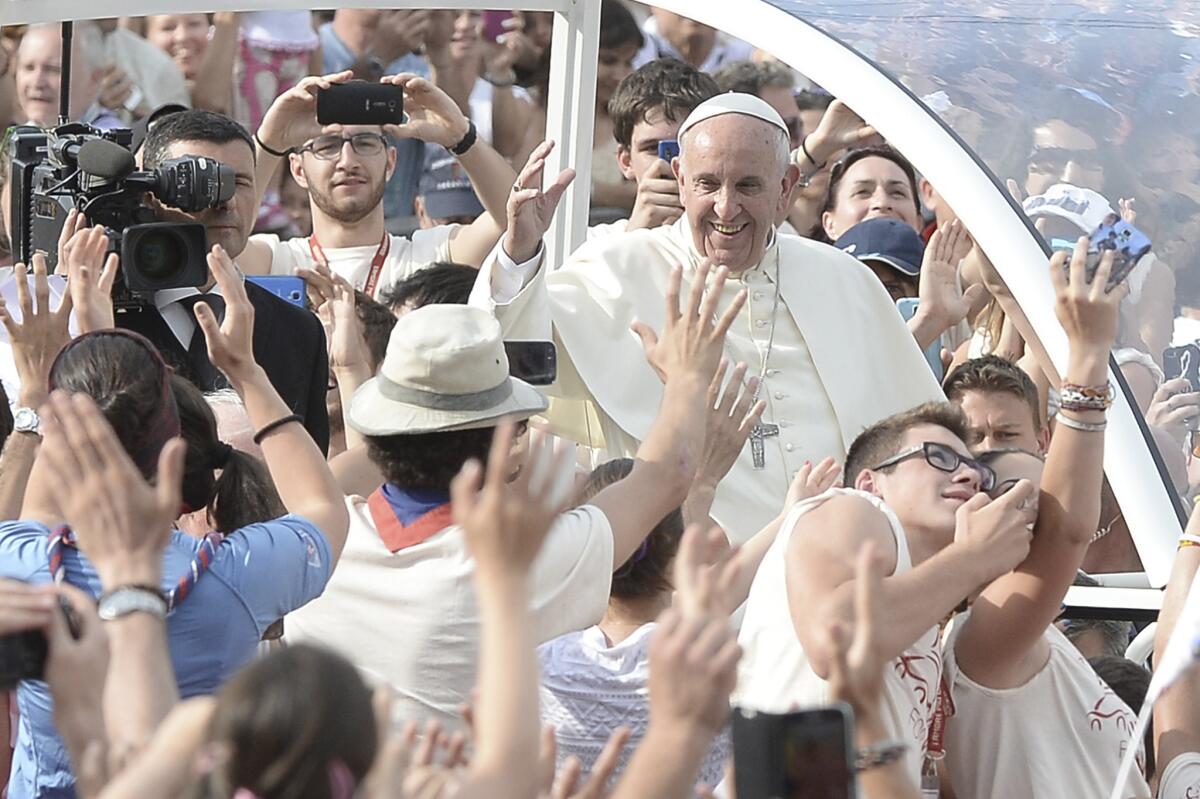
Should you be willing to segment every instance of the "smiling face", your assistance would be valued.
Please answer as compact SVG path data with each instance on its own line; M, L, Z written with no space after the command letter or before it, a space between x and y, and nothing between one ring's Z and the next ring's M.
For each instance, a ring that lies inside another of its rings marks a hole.
M17 99L23 119L45 128L54 125L57 119L59 98L59 83L61 72L61 40L59 34L48 28L35 27L29 29L22 38L17 52L15 80Z
M291 156L290 164L295 181L308 192L314 206L329 218L345 223L357 222L381 207L385 185L395 166L396 150L387 145L374 154L360 155L347 140L334 159L320 159L310 150ZM350 137L359 134L380 134L379 126L355 125L329 125L322 128L322 136Z
M736 273L752 267L761 259L775 220L783 211L798 174L797 168L789 165L781 130L767 122L741 114L728 113L700 122L688 130L681 145L681 154L673 166L679 184L681 198L691 226L694 244L700 253Z
M194 221L205 225L209 247L219 243L233 259L241 254L256 220L257 205L254 171L255 167L254 154L245 142L239 139L220 143L205 141L175 141L166 148L163 160L188 155L207 157L232 167L235 177L235 192L230 200L215 207L188 214L176 209L168 209L165 215L172 221Z
M863 220L881 217L890 217L902 221L920 232L921 226L917 202L905 171L892 160L878 156L867 156L853 163L846 170L837 186L832 208L822 215L822 225L831 242Z
M206 14L200 13L191 14L166 14L149 16L146 20L146 39L169 55L180 68L189 87L193 85L195 77L209 44L209 34L210 28Z
M962 463L952 474L932 467L919 453L883 470L865 470L856 478L855 487L879 496L896 514L906 531L922 533L932 538L931 542L937 547L945 546L953 539L957 509L979 491L979 476L975 470ZM920 424L906 431L897 453L931 442L945 445L963 457L970 457L966 444L947 428L931 424Z
M454 13L453 32L450 39L450 54L456 62L475 56L478 52L482 42L483 24L482 11L460 10Z

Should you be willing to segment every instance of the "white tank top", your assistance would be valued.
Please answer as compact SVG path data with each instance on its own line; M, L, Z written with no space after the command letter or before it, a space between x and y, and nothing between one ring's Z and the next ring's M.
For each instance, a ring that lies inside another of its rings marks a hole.
M897 564L893 576L913 568L904 530L894 513L878 497L852 489L834 489L794 506L784 521L776 539L764 557L751 586L739 639L743 650L734 704L764 712L780 713L830 702L828 684L814 673L796 635L789 610L785 570L785 553L798 518L833 497L843 495L863 497L886 516L897 544ZM906 764L913 779L918 782L928 736L929 725L937 700L941 669L937 627L932 627L886 668L884 678L883 715L889 738L907 744Z
M1136 715L1097 675L1083 656L1055 626L1049 626L1045 634L1051 653L1043 669L1023 686L1010 689L990 689L973 682L957 668L954 647L966 616L957 618L944 646L946 679L953 694L954 714L947 722L946 757L957 799L989 799L993 797L1019 797L1023 799L1108 798L1136 722ZM1139 769L1145 765L1142 754L1122 796L1126 799L1146 799L1152 795Z

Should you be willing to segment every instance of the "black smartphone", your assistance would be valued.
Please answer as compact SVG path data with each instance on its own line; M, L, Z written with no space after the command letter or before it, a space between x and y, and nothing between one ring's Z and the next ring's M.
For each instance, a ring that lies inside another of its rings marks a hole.
M362 80L352 80L342 83L334 84L318 92L316 112L317 120L321 125L338 124L380 125L400 123L404 121L403 104L403 89L399 86L370 82Z
M828 706L780 714L758 713L737 708L733 715L732 724L736 793L738 799L855 799L857 794L854 768L853 727L852 710L842 702Z
M680 150L678 141L674 140L661 140L658 145L658 157L661 159L671 163L674 158L679 156Z
M509 362L509 374L532 385L550 385L556 380L556 347L551 341L521 340L519 341L505 341L504 345Z
M1188 344L1168 348L1163 353L1163 369L1166 379L1170 380L1182 377L1188 379L1193 387L1200 386L1200 347L1196 344Z
M48 655L48 643L43 630L30 630L0 637L0 691L12 690L21 681L30 679L39 680L44 678L46 660ZM80 633L80 624L74 609L66 598L60 595L58 599L60 611L63 615L70 633L74 638L78 638Z

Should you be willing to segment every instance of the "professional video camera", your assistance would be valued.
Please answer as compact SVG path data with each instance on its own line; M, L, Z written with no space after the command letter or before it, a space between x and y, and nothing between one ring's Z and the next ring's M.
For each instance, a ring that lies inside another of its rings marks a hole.
M188 156L167 160L154 170L138 171L129 147L132 133L126 129L103 132L77 122L46 130L31 126L18 127L14 133L11 175L12 244L15 259L29 264L34 251L44 251L52 268L57 261L57 243L69 210L76 207L90 223L106 227L114 251L121 255L121 274L114 289L114 304L125 307L143 304L152 293L162 289L204 285L208 280L206 231L202 224L159 222L144 199L147 192L168 206L191 212L218 205L232 197L235 189L232 168L208 158Z

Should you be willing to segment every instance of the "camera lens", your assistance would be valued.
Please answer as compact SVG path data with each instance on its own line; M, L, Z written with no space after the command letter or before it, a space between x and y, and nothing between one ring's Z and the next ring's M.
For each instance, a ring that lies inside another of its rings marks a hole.
M186 246L176 232L169 229L158 229L141 238L138 242L134 257L136 268L149 279L156 281L168 279L186 263Z

